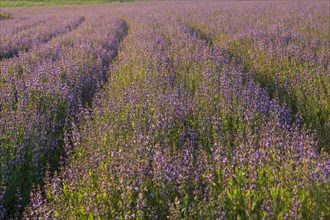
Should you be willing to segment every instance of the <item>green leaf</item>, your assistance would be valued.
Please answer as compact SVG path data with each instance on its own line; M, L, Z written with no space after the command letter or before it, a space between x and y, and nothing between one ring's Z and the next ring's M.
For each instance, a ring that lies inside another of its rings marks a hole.
M59 212L56 210L54 210L54 212L55 216L59 216Z
M229 199L232 200L232 196L229 190L230 189L226 189L226 193Z

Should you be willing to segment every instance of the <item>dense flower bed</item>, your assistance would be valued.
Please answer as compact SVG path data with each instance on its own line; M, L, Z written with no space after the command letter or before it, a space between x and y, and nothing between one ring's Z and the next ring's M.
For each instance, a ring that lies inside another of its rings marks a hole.
M5 28L1 31L5 44L15 45L3 53L17 52L14 56L2 55L0 81L0 214L1 218L60 219L272 219L326 219L330 217L330 200L329 113L330 109L329 40L326 9L328 2L295 3L271 2L246 3L216 2L184 2L123 3L89 6L89 12L85 6L67 7L63 14L56 11L56 7L47 9L47 13L36 16L33 9L16 9L25 16L0 21Z

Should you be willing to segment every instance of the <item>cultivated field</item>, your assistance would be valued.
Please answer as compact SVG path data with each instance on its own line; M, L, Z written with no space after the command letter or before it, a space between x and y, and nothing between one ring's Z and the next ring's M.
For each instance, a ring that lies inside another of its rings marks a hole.
M124 2L135 1L133 0L1 0L0 5L0 6L4 8L11 7L22 7L41 6L47 6L66 5L71 5L90 4L110 3L113 2ZM150 0L146 0L144 1L148 1Z
M265 219L330 219L330 57L329 2L266 1L170 2L161 1L70 6L18 8L5 8L0 24L0 219Z

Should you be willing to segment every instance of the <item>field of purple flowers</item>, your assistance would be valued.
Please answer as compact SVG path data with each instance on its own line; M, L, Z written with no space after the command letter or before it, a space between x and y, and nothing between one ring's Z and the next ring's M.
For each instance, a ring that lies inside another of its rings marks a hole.
M329 2L207 2L155 2L117 3L105 5L6 9L14 18L0 20L0 194L0 219L7 219L283 219L330 219L330 57Z

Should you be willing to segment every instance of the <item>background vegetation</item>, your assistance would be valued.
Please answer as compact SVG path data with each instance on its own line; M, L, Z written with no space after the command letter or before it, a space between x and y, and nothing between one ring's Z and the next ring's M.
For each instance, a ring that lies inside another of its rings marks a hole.
M98 4L102 3L121 2L131 2L135 0L1 0L0 3L1 8L12 7L21 7L40 6L48 6L65 5L69 5L88 4Z

